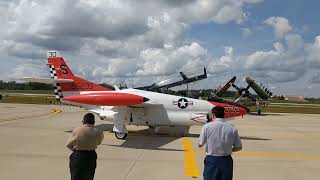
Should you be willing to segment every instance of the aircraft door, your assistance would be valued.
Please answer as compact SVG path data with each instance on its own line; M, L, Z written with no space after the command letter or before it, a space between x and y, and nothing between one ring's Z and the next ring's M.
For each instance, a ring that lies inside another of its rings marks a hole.
M129 124L136 125L149 125L149 122L145 112L145 108L130 108L130 111L129 109L128 114Z
M172 126L173 125L189 126L191 125L191 121L190 120L192 116L192 114L190 112L184 111L183 112L179 111L172 111L168 113L168 116L170 120Z

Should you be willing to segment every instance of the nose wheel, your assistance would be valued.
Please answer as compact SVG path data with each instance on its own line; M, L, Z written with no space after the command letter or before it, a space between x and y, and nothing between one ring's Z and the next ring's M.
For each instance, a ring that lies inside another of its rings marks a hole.
M115 132L115 137L118 139L122 139L122 140L126 139L127 135L129 134L127 133L123 133Z

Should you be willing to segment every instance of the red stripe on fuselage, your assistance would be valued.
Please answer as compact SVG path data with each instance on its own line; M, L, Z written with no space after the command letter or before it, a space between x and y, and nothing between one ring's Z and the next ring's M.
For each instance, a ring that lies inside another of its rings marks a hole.
M223 117L228 118L233 117L242 116L248 113L246 109L240 106L237 106L229 104L224 103L214 102L208 101L212 104L216 106L218 106L223 107L225 111L225 116Z

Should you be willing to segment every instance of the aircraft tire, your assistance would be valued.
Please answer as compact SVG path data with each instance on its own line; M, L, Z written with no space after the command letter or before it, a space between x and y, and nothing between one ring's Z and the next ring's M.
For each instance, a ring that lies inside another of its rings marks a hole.
M261 110L258 110L258 115L261 115Z
M121 133L115 132L115 137L118 139L122 139L122 140L126 139L126 138L128 134L126 133Z

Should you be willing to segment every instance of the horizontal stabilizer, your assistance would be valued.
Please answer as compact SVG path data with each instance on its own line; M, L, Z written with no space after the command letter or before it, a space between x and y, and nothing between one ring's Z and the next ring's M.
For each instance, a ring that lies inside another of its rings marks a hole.
M29 82L42 83L48 84L63 83L71 83L75 81L71 79L58 79L42 78L35 78L29 77L25 77L21 79L21 80Z

